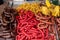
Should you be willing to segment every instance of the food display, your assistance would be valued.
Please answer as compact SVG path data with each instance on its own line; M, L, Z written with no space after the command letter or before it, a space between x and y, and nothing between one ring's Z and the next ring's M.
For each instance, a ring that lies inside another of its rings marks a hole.
M2 20L1 21L2 23L0 25L1 25L0 29L1 27L0 31L1 29L0 37L5 38L14 38L11 40L59 40L60 36L60 6L52 4L47 0L46 1L45 5L44 3L36 2L32 1L34 2L30 1L32 2L24 2L19 5L20 6L15 7L16 5L14 7L14 4L12 4L12 7L6 7L1 15L2 15ZM58 37L59 35L59 39Z
M29 2L25 3L24 3L18 6L16 9L18 12L19 16L16 16L16 19L18 23L17 26L16 30L17 34L16 36L16 40L59 40L56 38L57 34L56 36L57 29L55 27L56 24L57 26L56 27L58 26L59 28L59 22L58 25L55 23L57 23L56 20L56 18L60 17L59 8L60 7L52 4L48 6L47 7L47 2L45 6L45 4L37 3L38 2L31 3L27 3ZM60 23L60 20L59 21Z

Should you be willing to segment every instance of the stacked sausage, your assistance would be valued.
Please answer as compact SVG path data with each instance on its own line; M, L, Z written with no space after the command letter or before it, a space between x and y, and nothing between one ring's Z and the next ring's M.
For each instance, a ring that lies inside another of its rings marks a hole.
M40 12L39 12L36 14L35 14L31 11L29 10L27 11L23 9L20 9L19 12L19 16L16 17L18 23L17 27L17 31L16 40L56 40L56 35L54 27L55 22L54 21L54 17L50 15L51 16L46 16L44 15Z
M14 32L16 31L14 30L16 26L15 13L17 13L15 10L9 7L6 7L3 12L2 15L2 23L0 29L1 29L0 32L0 37L5 38L11 38L15 37Z
M57 29L58 31L59 39L60 37L60 18L56 18Z

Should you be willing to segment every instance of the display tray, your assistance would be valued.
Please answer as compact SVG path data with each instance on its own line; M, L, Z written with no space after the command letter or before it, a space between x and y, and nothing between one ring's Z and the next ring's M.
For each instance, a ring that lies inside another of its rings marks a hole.
M27 3L31 3L35 2L45 4L45 1L9 1L9 6L11 6L15 8L19 6L20 4Z

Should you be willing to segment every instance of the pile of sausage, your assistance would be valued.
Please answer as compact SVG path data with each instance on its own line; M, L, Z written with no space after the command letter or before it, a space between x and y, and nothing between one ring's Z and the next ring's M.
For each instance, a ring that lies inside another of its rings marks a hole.
M1 15L1 19L0 23L1 21L0 26L0 37L5 38L14 38L15 37L14 33L15 35L14 31L15 33L16 22L15 17L15 13L17 13L13 8L7 7L6 7Z
M56 18L57 29L58 31L59 39L60 37L60 18Z
M51 16L46 16L44 15L40 12L36 14L35 15L32 11L28 10L28 11L21 9L19 12L19 16L16 16L17 21L18 23L16 31L17 31L16 40L56 40L56 35L54 27L55 21L54 23L55 18L54 17L50 15Z

